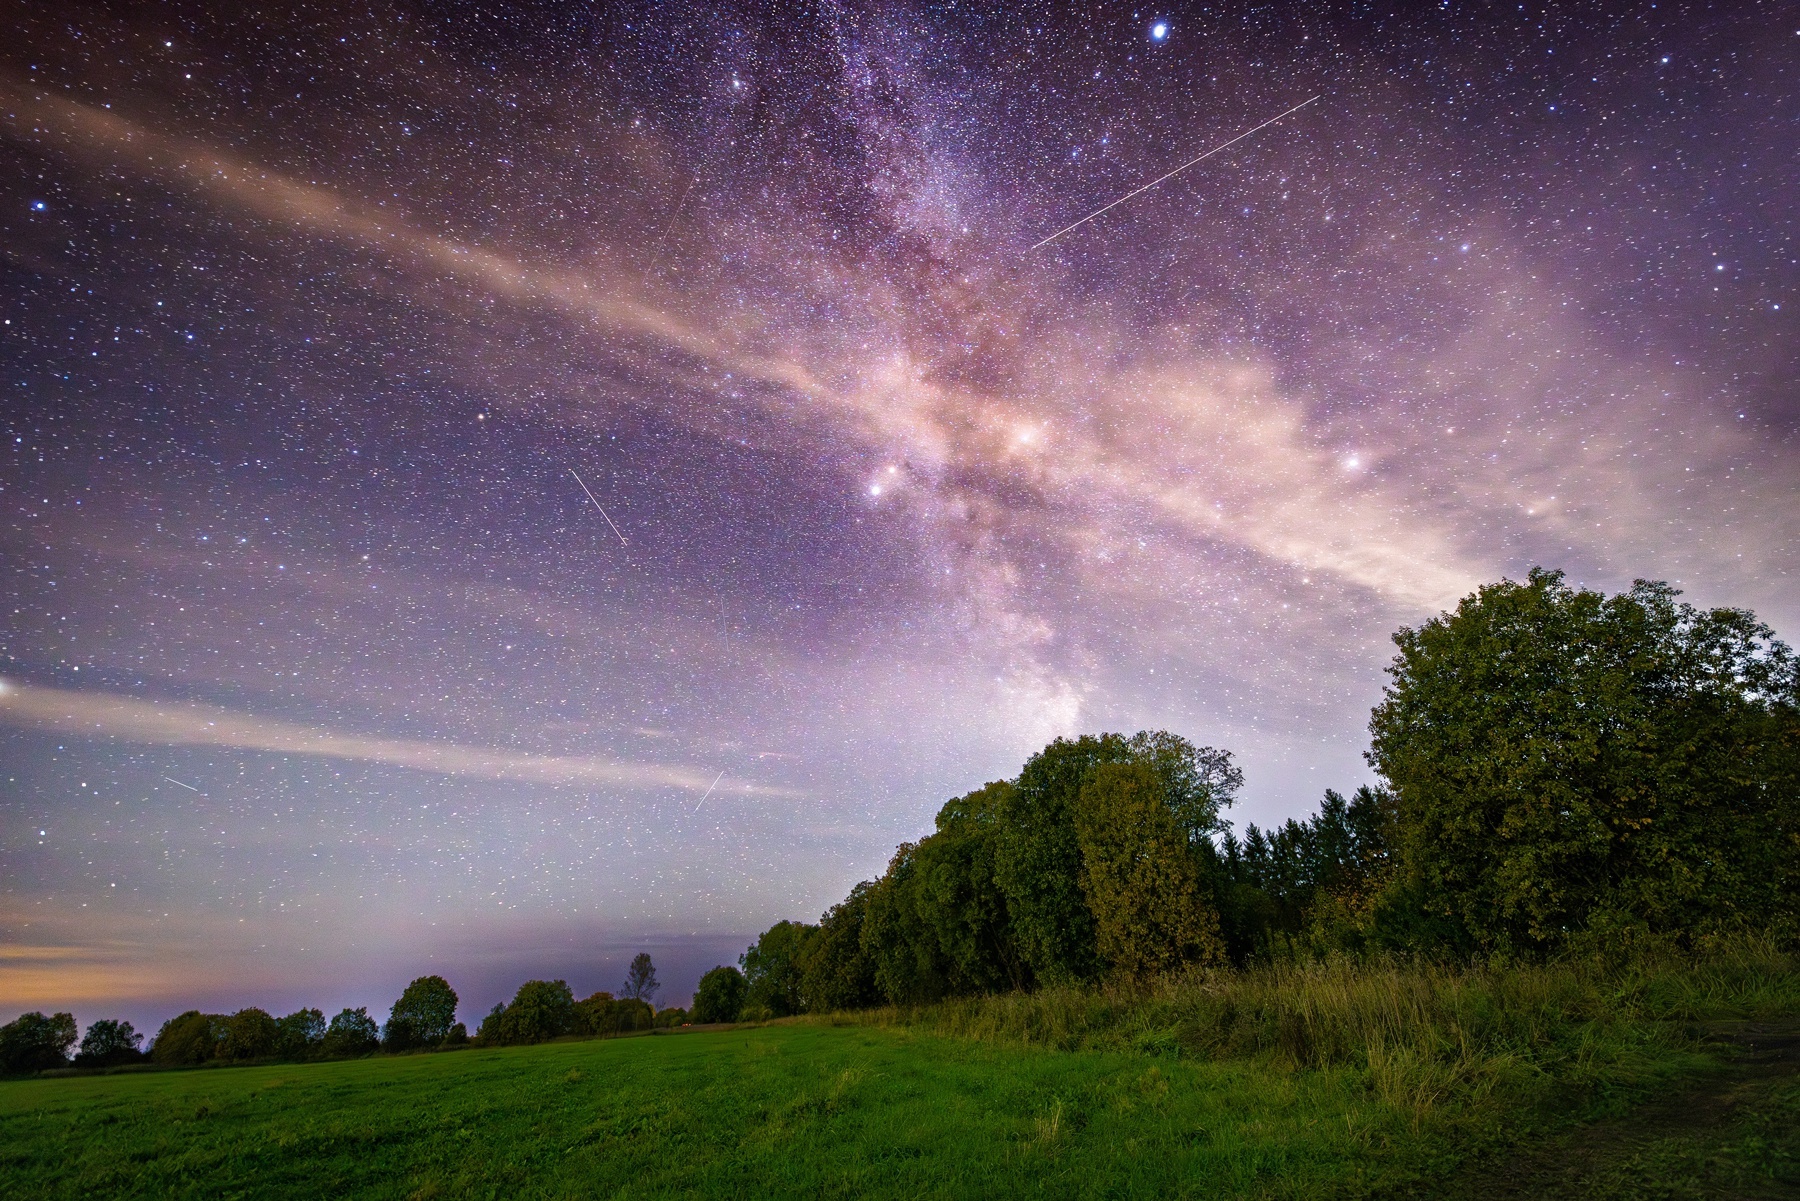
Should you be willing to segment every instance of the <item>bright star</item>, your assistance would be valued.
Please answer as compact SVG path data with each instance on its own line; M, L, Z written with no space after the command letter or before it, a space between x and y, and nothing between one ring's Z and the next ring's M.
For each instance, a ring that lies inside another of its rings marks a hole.
M1158 21L1151 26L1150 31L1150 36L1152 40L1159 41L1166 39L1168 32L1168 26L1166 22Z

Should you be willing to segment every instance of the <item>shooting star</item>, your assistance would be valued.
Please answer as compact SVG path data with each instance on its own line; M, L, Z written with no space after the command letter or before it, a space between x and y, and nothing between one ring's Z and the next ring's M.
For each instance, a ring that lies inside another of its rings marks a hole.
M575 477L584 492L599 511L609 526L618 537L622 545L628 546L628 542L585 483L574 469L570 468L570 474Z
M699 809L710 795L722 778L725 773L722 769L721 771L700 799L696 804L695 811L697 813Z
M168 782L197 793L202 792L198 788L166 776L163 779Z
M1034 244L1030 249L1034 251L1059 238L1117 206L1155 187L1204 160L1230 147L1322 98L1321 93L1209 150L1152 181L1119 198Z

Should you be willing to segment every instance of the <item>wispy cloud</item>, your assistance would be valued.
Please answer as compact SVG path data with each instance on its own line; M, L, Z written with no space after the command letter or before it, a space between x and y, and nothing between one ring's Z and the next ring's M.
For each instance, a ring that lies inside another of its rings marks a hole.
M629 789L667 788L704 790L716 773L705 768L618 760L597 756L550 756L430 741L386 738L323 731L300 724L186 702L158 702L101 693L51 688L8 681L0 684L0 721L76 737L111 738L152 745L208 746L376 763L443 775L546 784L601 785ZM794 790L727 778L718 788L743 795L796 796Z

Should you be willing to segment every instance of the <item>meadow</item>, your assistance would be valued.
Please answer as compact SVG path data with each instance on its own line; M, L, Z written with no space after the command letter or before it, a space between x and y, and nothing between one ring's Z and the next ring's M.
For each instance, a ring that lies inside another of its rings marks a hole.
M1147 991L1057 990L715 1029L319 1063L61 1076L0 1082L0 1195L28 1197L158 1196L585 1197L1784 1196L1800 1191L1800 1085L1792 1035L1799 984L1790 958L1754 944L1705 961L1641 960L1627 968L1571 964L1500 970L1338 962L1179 977Z

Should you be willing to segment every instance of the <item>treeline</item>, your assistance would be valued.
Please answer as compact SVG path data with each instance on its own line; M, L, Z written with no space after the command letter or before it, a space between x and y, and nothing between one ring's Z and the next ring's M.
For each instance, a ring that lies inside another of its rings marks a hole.
M1455 611L1401 632L1366 757L1382 780L1347 797L1329 791L1315 816L1238 836L1221 817L1243 783L1229 753L1162 732L1059 739L1029 759L1018 774L947 802L926 838L899 847L881 878L859 884L815 925L784 920L762 934L738 963L708 972L694 1001L696 1022L866 1007L1328 953L1406 952L1443 959L1540 960L1583 942L1619 942L1639 933L1684 943L1737 931L1764 933L1789 946L1800 936L1800 676L1793 653L1747 611L1685 606L1667 585L1643 581L1615 596L1567 586L1561 573L1534 569L1525 582L1499 581L1464 599Z
M77 1025L71 1013L27 1013L0 1028L0 1075L17 1075L64 1068L113 1068L136 1064L183 1067L214 1063L288 1062L359 1057L382 1051L396 1053L536 1043L563 1036L600 1036L686 1024L688 1012L677 1007L654 1010L650 1000L659 989L651 956L642 952L634 958L621 998L603 991L577 1002L566 982L533 980L521 986L510 1003L496 1004L471 1038L464 1023L454 1020L459 998L444 977L432 975L413 980L391 1007L386 1023L379 1023L362 1007L345 1009L327 1022L321 1009L304 1008L279 1018L256 1006L225 1015L190 1010L166 1021L147 1047L130 1022L106 1019L93 1022L77 1043Z

